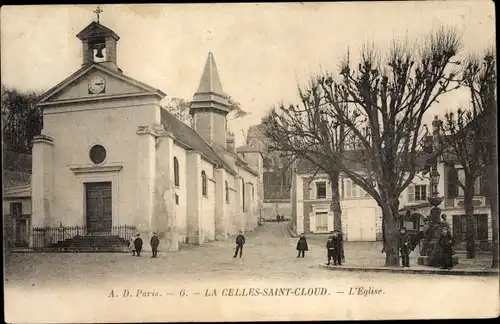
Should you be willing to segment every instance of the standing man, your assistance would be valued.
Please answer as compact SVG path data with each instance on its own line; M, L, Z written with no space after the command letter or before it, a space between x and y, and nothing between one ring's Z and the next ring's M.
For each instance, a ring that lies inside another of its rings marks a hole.
M239 251L239 253L240 259L242 256L243 245L245 244L245 238L242 231L239 231L239 235L236 238L236 248L234 256L235 259Z
M139 232L136 236L136 239L134 240L134 244L137 255L137 257L140 257L140 253L142 249L143 242L142 237L141 239Z
M335 230L332 239L333 246L334 250L333 251L333 259L334 265L342 265L343 257L343 239L341 233L337 230Z
M400 228L399 243L399 247L401 255L402 261L402 266L405 267L409 267L409 262L410 244L410 240L405 227Z
M159 238L157 236L155 232L153 232L153 234L151 238L150 243L152 250L152 258L157 258L157 254L159 242Z
M441 251L440 259L440 265L441 269L446 269L451 270L453 267L453 260L452 258L454 253L453 246L455 242L453 237L449 231L445 226L442 230L438 243L440 247Z
M296 250L297 248L298 252L297 258L298 258L301 256L303 259L305 255L305 251L308 251L308 245L307 240L303 232L300 236L299 241L298 239Z

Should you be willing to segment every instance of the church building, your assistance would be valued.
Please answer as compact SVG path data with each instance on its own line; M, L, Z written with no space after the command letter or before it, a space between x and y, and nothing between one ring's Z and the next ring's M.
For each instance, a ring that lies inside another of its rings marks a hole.
M215 240L224 240L240 231L251 231L258 225L262 203L262 155L257 151L237 153L233 134L228 133L226 116L229 112L229 104L223 89L212 53L208 54L199 85L191 102L190 111L194 121L191 127L179 120L160 105L165 93L125 75L118 66L118 35L98 22L93 22L76 35L81 40L83 61L80 69L41 96L38 104L43 110L43 131L33 142L32 178L31 182L32 204L31 227L82 227L85 236L90 237L121 235L114 230L119 227L133 228L127 235L141 234L147 249L151 233L157 232L164 250L176 251L180 243L199 244ZM57 238L49 238L49 244L55 243ZM31 247L35 244L30 238Z

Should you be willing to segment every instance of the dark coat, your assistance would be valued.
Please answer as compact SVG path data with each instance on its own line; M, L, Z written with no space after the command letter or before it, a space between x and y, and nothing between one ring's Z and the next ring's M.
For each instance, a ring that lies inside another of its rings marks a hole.
M158 247L159 243L159 238L156 236L152 236L150 241L150 245L153 247Z
M300 251L308 251L308 245L307 241L305 237L302 237L298 240L296 249Z
M408 233L405 232L404 234L400 233L399 236L399 248L401 252L401 253L408 254L410 253L410 238L408 234Z
M143 241L141 237L136 237L136 239L134 241L134 245L136 249L136 250L141 249L142 249Z
M441 235L439 239L438 243L441 249L442 253L451 255L453 251L454 239L450 233L446 234L448 235Z
M343 247L342 236L340 235L336 235L338 236L333 236L332 240L333 246L336 251L336 252L341 253L343 252Z
M329 250L334 250L335 248L335 246L332 240L330 239L329 239L326 244L326 248Z
M239 234L236 238L236 245L241 246L243 246L245 243L245 237L241 234Z

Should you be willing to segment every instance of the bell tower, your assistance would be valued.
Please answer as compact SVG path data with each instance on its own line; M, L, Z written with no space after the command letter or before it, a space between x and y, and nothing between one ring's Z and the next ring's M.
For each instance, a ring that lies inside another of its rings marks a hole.
M75 36L80 39L82 43L82 47L83 65L98 63L105 65L110 68L119 71L117 64L117 43L120 38L114 31L100 24L99 19L100 15L103 11L99 7L94 11L97 16L97 21L94 21Z
M227 122L226 117L229 112L229 104L226 95L223 90L213 55L212 53L209 53L202 75L199 86L191 102L190 109L190 113L193 117L194 128L208 143L217 145L223 149L227 148L226 138L227 126Z

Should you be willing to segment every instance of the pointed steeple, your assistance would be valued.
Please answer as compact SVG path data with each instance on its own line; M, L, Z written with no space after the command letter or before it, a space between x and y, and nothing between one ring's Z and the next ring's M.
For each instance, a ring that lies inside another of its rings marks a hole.
M200 81L198 89L194 95L191 105L191 113L193 114L195 109L199 108L206 109L214 109L219 111L219 113L226 115L229 111L228 106L229 104L226 98L226 94L224 92L217 69L213 54L210 52L208 55Z
M224 95L222 86L216 65L214 58L212 53L210 52L207 59L203 72L197 92L198 93L204 93L209 92Z
M190 114L193 115L194 125L194 129L211 144L215 144L225 149L226 147L226 138L227 122L226 117L229 112L229 103L226 95L223 90L213 55L212 53L209 53L204 68L199 85L198 89L194 95L190 105Z

